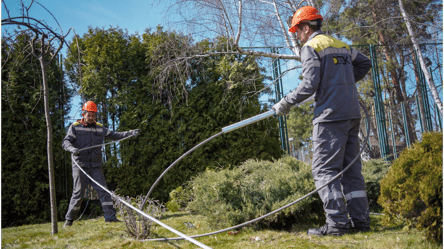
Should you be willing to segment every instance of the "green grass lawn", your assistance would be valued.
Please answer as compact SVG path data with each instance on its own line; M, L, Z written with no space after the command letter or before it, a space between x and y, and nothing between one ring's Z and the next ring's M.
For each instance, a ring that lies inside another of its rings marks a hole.
M213 248L391 248L441 248L443 246L426 242L422 232L415 229L406 230L401 228L382 226L380 222L381 216L372 215L372 228L371 232L346 235L339 237L327 236L323 237L307 236L305 231L312 226L305 224L294 224L291 229L278 231L270 229L256 230L250 227L238 229L236 235L226 232L206 237L196 238L202 243ZM164 242L137 241L129 237L125 232L125 223L105 223L103 217L95 219L83 220L74 223L72 227L64 229L63 222L58 222L59 233L51 236L51 224L28 225L2 229L2 248L198 248L193 244L185 240ZM201 234L214 231L202 216L179 212L174 213L166 212L162 222L187 235ZM151 237L177 237L176 235L159 226L155 225ZM183 222L190 222L197 228L188 228Z

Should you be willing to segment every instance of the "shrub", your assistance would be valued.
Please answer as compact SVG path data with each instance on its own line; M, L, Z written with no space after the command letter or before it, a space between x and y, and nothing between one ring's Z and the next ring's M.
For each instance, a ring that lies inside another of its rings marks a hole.
M423 140L414 144L413 148L404 150L401 155L393 164L385 178L381 182L381 195L378 201L383 208L386 215L383 220L388 224L407 225L415 225L419 228L424 229L427 239L442 243L442 200L443 196L442 187L442 133L427 133L423 135Z
M310 166L291 157L287 156L276 161L247 160L235 169L208 170L196 177L190 182L188 187L194 199L189 205L190 209L195 210L206 216L215 227L222 227L236 225L254 219L279 208L303 196L315 188ZM259 221L258 225L270 227L282 227L291 225L296 222L305 221L309 218L316 218L323 217L322 203L316 194L278 213Z
M391 163L386 161L383 159L374 159L362 162L362 173L365 179L367 195L369 203L370 209L375 210L382 208L377 202L380 195L380 182L388 172L391 165Z
M134 197L125 196L127 197L117 196L113 196L114 206L121 216L125 222L126 228L125 232L131 237L137 239L147 239L151 237L154 222L134 210L122 202L121 199L128 203L154 218L160 220L164 212L166 211L164 206L155 200L148 199L144 202L145 197L141 195Z
M185 190L181 185L174 190L170 192L169 196L169 200L165 205L168 210L172 212L176 212L180 210L184 210L191 199L191 197L189 191L185 191Z

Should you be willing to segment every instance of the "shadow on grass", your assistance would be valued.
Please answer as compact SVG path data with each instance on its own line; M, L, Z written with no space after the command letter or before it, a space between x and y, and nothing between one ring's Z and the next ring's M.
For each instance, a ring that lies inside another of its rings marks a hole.
M166 214L162 215L162 218L161 219L175 218L181 217L188 216L191 214L189 213L175 213L171 214Z
M176 248L180 248L179 246L173 243L174 242L169 240L166 240L162 241L157 241L157 243L167 243ZM164 236L160 236L157 234L153 232L151 234L155 236L150 236L150 239L162 238L166 238ZM153 241L152 243L154 243Z

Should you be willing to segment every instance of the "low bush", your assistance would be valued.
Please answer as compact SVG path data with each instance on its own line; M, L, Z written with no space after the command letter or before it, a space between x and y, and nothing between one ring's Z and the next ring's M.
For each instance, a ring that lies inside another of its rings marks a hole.
M383 159L373 159L371 160L362 162L362 173L365 180L368 200L369 202L370 210L378 211L382 208L377 202L380 195L380 182L388 172L391 165L391 163L386 161Z
M192 200L192 199L190 194L188 190L187 192L181 185L174 190L170 192L169 196L169 200L165 205L168 210L172 212L182 211L186 209L188 202Z
M147 199L145 203L145 196L140 195L136 197L123 196L113 196L114 206L121 216L125 222L126 228L125 232L131 237L137 239L146 239L151 238L152 229L154 222L131 208L121 201L122 200L128 203L152 217L159 220L161 219L166 210L164 206L155 200Z
M187 187L193 197L193 201L190 202L188 208L197 211L208 218L210 223L216 228L230 226L242 223L264 215L298 199L315 189L314 181L311 172L311 166L288 156L275 161L247 160L235 169L208 170L193 179ZM316 193L314 195L284 210L259 221L256 225L271 227L281 227L290 226L295 223L323 217L322 203Z
M442 211L443 186L442 165L442 133L425 133L422 140L423 141L415 143L411 149L405 149L400 156L393 164L385 178L381 182L381 195L378 201L384 210L385 216L384 221L389 224L393 224L413 226L424 229L427 239L442 243L443 236L442 231L443 222Z

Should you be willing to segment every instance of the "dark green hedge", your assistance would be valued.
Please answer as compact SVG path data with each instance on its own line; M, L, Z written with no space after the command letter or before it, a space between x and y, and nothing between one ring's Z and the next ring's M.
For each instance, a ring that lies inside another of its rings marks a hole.
M425 230L427 239L441 243L443 239L442 229L443 223L442 211L443 203L443 181L442 168L443 162L442 147L443 143L442 138L442 133L424 133L422 141L415 143L412 148L404 150L401 155L393 164L385 178L381 182L381 195L378 201L384 210L385 215L385 222L390 225L395 224L412 225Z
M47 132L45 118L40 65L37 59L22 50L29 44L31 37L20 35L16 43L2 40L2 110L1 114L2 130L1 134L2 152L1 156L2 178L2 227L16 226L26 224L45 222L50 221L50 206L47 149ZM53 159L56 183L57 201L67 198L71 188L71 176L67 174L72 170L68 159L61 147L61 142L65 134L64 125L64 116L69 112L68 103L71 97L70 92L62 82L62 71L60 66L55 60L49 67L48 72L49 96L51 119L53 130Z

